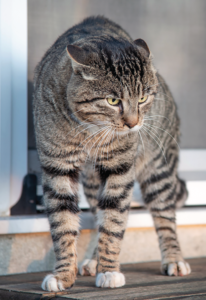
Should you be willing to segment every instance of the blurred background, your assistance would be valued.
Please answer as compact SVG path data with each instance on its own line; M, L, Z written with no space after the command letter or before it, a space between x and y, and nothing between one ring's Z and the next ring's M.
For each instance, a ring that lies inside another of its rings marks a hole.
M62 33L85 18L92 15L102 15L122 26L134 40L138 38L144 39L152 52L154 65L158 71L165 79L168 84L177 104L181 123L181 134L180 171L182 178L186 179L190 195L186 206L177 218L180 225L197 225L205 226L206 220L206 104L205 96L206 92L206 0L103 0L0 0L0 217L0 234L8 234L8 239L14 233L16 243L28 243L27 238L16 238L16 234L31 233L43 232L48 233L49 229L42 204L41 170L36 149L32 111L32 101L34 69L46 51ZM50 267L54 259L49 234L44 239L40 236L38 242L29 240L33 246L39 243L44 251L34 264L34 256L30 256L21 271L43 270ZM139 228L152 226L152 222L142 207L141 195L136 185L133 205L138 211L140 221L129 221L129 227ZM199 230L199 236L190 256L206 255L206 242ZM17 272L18 268L9 261L0 270L0 274ZM0 238L0 250L10 252L13 244ZM90 218L85 212L82 228L93 228ZM139 256L138 260L158 259L158 254L145 256L143 252ZM82 190L80 207L85 211L88 207ZM189 247L189 239L184 244L185 249ZM154 253L159 253L155 243L154 249ZM134 258L129 260L134 261L138 255L134 254ZM136 216L137 211L133 210L132 215ZM198 232L194 231L194 241ZM122 261L129 261L122 256ZM182 232L183 238L188 235ZM17 259L14 255L13 262ZM6 242L9 247L5 248ZM85 255L82 251L81 257Z

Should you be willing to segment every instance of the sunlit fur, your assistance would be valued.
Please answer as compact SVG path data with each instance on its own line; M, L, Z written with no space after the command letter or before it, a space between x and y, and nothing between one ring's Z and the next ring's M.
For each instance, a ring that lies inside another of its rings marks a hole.
M183 204L187 196L185 183L177 177L178 155L179 121L175 104L167 86L161 76L156 73L147 46L143 47L144 43L134 43L128 34L116 24L102 17L91 17L65 32L47 52L36 69L34 81L34 119L36 135L36 142L43 173L42 177L46 210L48 215L56 258L56 265L53 275L46 276L41 288L52 291L62 290L73 285L77 271L76 243L79 232L79 219L78 194L79 180L83 183L85 194L97 219L98 229L98 242L91 261L83 263L80 271L82 275L94 275L94 267L97 259L97 286L108 287L116 287L125 284L124 276L120 272L119 255L124 234L135 180L139 181L146 206L151 211L158 236L162 258L162 270L167 275L185 275L190 272L182 257L176 233L175 216L175 207ZM112 106L108 103L107 98L120 99L121 105ZM147 100L141 104L138 100L147 96ZM78 56L74 49L83 54Z

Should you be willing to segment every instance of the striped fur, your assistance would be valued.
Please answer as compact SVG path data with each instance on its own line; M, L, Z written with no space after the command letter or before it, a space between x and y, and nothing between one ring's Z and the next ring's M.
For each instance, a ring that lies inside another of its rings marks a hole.
M47 52L36 69L34 81L34 118L37 146L43 174L44 199L49 220L56 258L55 272L47 276L42 283L42 288L51 291L63 290L72 286L76 278L77 268L76 242L79 232L78 184L81 178L87 199L97 219L98 231L98 242L91 260L83 263L79 272L83 275L94 275L96 269L98 274L96 285L104 287L118 287L125 283L124 275L120 272L119 255L124 234L135 180L139 181L145 202L153 217L159 240L162 257L162 270L169 275L186 275L190 270L182 257L176 234L175 209L183 204L187 197L185 183L177 176L178 157L179 121L175 104L167 86L161 76L154 70L147 46L138 41L134 43L128 34L116 24L102 17L91 17L64 33ZM114 107L107 102L108 97L121 99L120 104ZM147 95L147 101L141 104L137 101Z

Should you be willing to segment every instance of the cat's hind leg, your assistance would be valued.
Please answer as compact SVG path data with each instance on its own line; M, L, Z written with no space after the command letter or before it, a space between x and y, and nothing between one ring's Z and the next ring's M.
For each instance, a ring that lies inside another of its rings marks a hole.
M176 195L176 200L175 204L176 208L180 208L184 205L186 200L187 200L188 194L188 192L186 186L185 181L180 179L181 178L177 177Z
M187 196L186 188L184 182L177 177L177 154L172 154L166 164L161 163L154 168L154 165L149 168L150 172L146 175L141 183L141 186L144 200L152 215L159 240L159 244L161 252L162 262L162 267L161 269L163 274L171 276L182 276L190 274L191 270L189 264L184 259L181 252L179 243L177 238L175 210L177 205L184 202Z

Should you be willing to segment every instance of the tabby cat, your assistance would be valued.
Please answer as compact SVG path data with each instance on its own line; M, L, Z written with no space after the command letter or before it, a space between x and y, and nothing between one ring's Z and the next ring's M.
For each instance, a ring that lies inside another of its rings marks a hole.
M73 285L77 274L77 261L76 244L79 232L78 186L81 179L92 211L97 217L98 231L98 242L91 260L84 261L79 270L81 275L96 276L96 287L119 287L125 285L125 277L120 271L119 255L127 221L135 179L139 182L145 204L152 214L159 241L162 259L162 272L167 275L186 275L191 272L189 264L183 259L177 237L175 219L175 208L183 205L187 197L186 185L177 175L178 160L179 120L175 103L169 90L163 79L156 71L152 63L150 51L146 43L141 39L133 40L121 27L106 18L97 16L88 18L65 32L46 53L36 69L34 81L34 118L37 146L43 174L42 176L45 205L49 220L56 258L55 271L43 279L42 288L49 291L57 291L67 289Z

